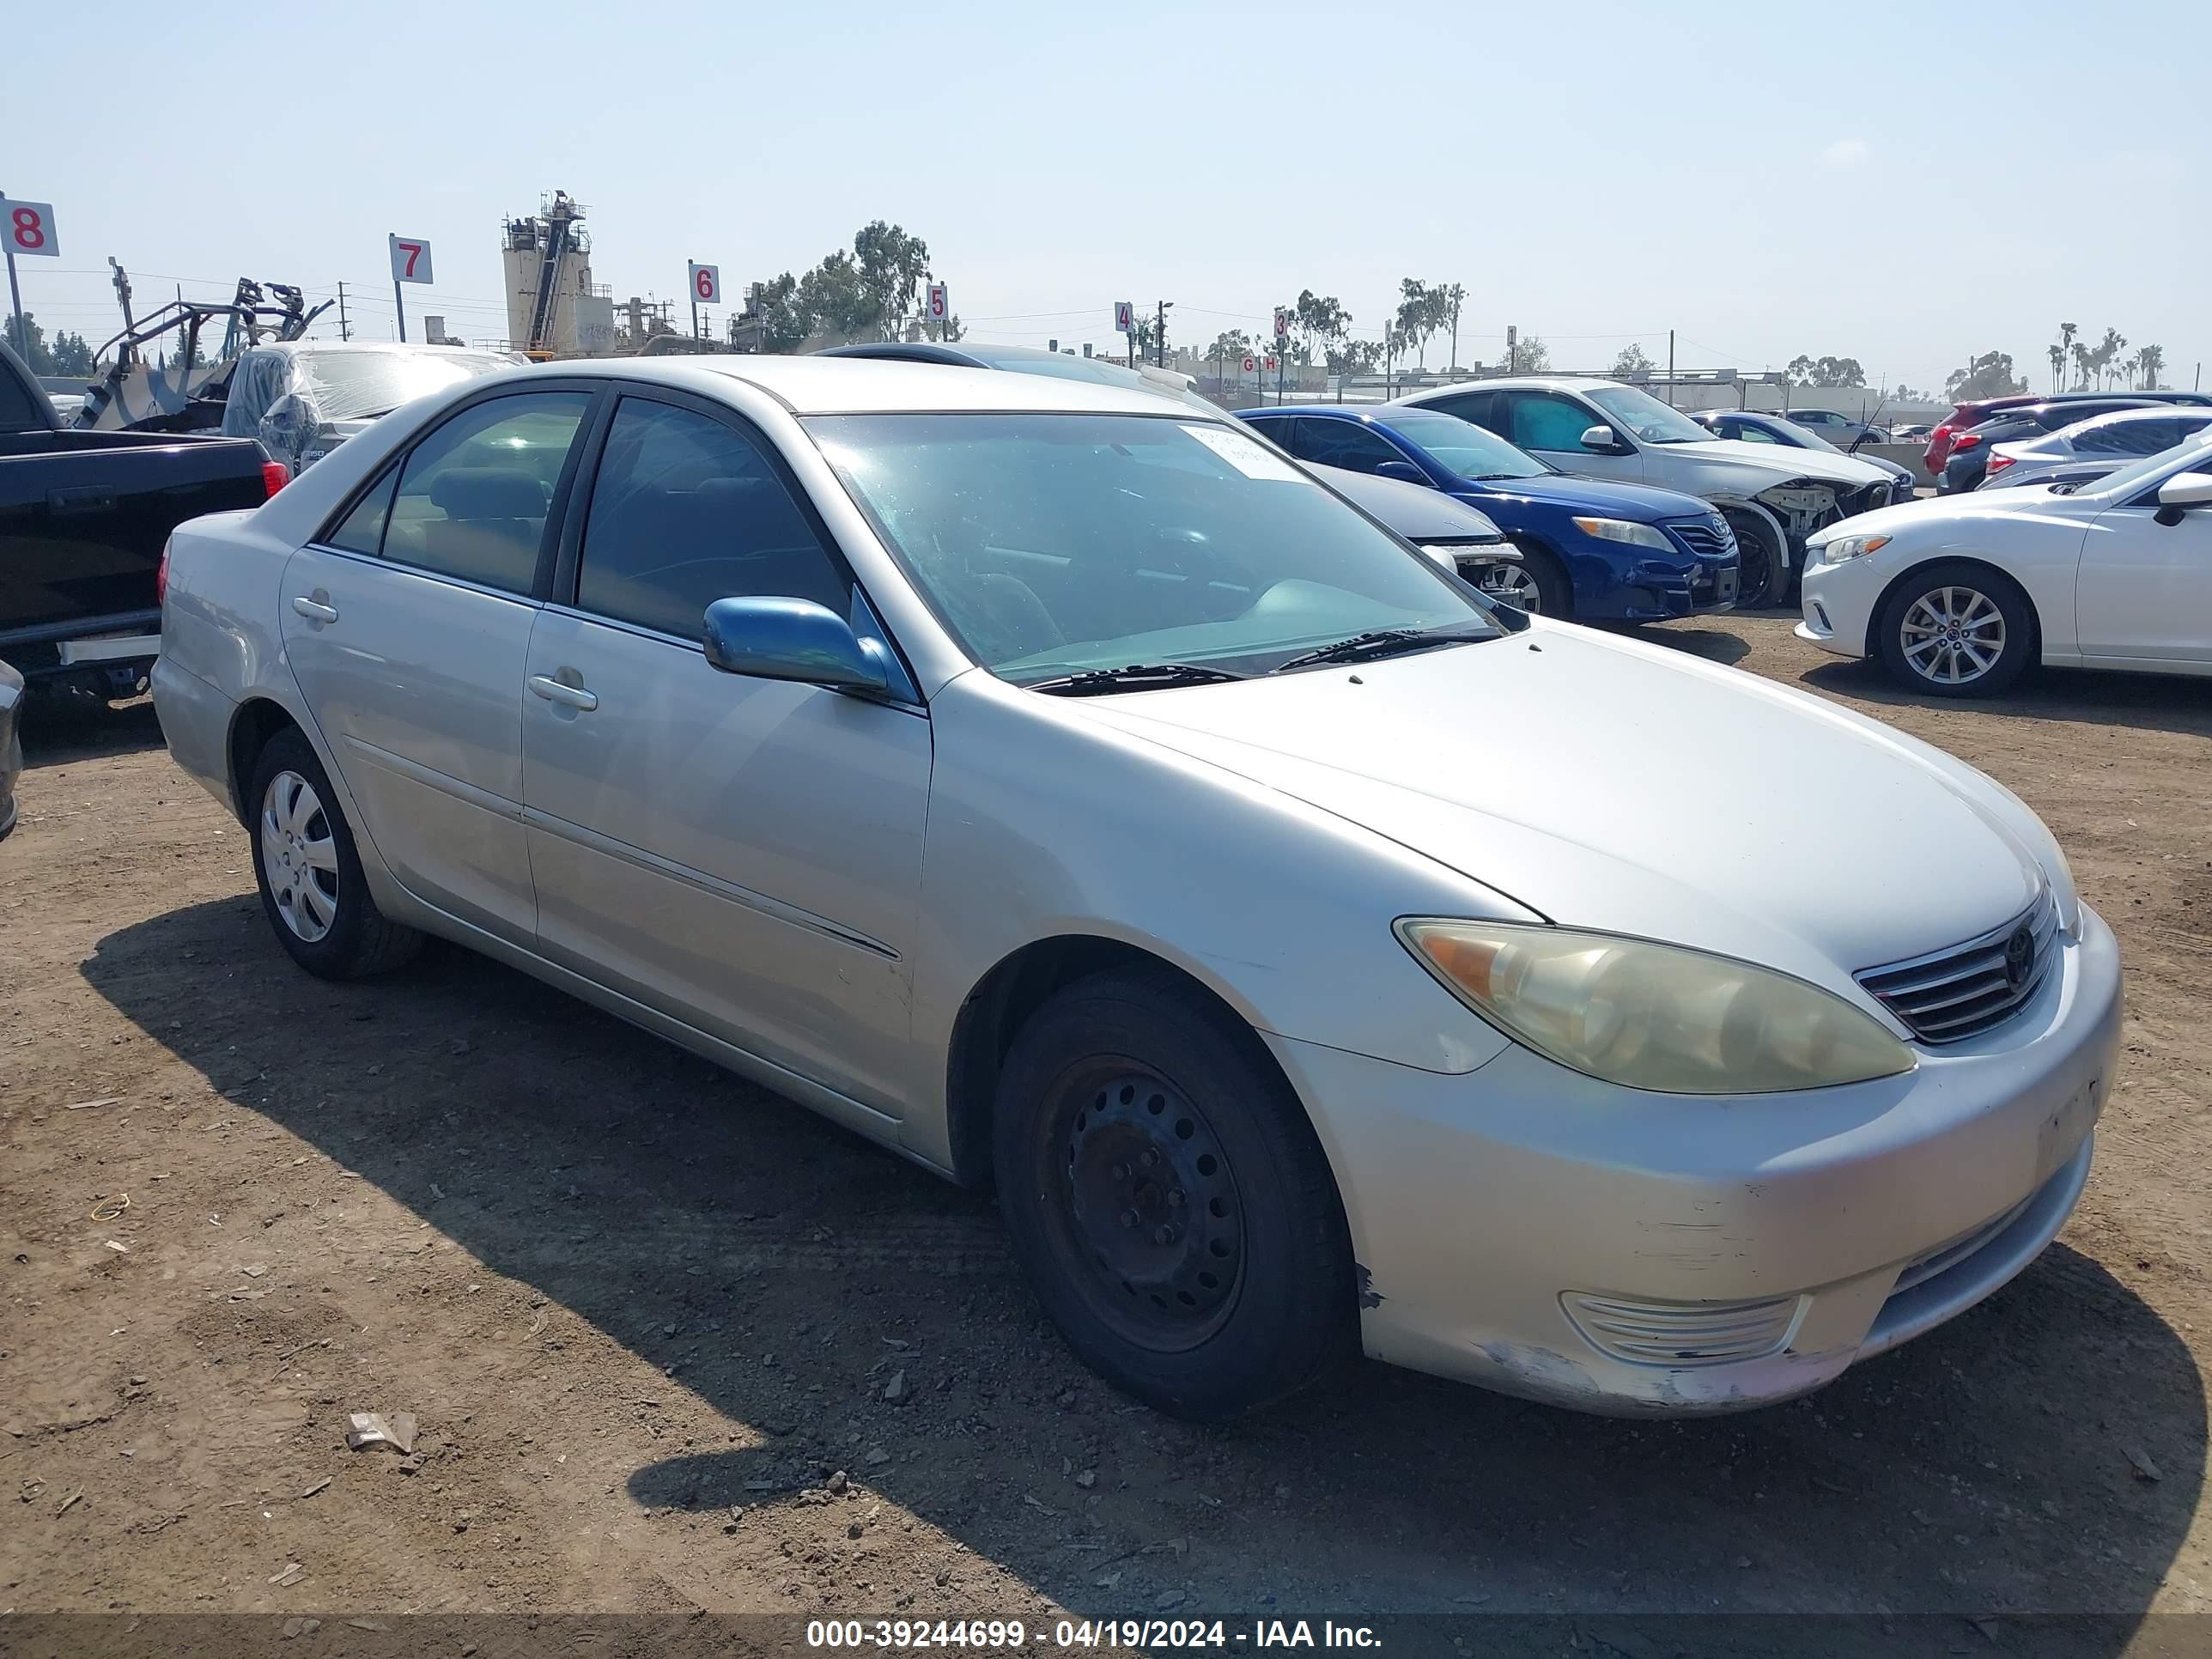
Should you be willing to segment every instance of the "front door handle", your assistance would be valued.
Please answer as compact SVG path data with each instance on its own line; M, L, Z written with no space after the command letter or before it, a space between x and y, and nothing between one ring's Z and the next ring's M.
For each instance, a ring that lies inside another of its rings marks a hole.
M580 686L569 685L550 677L532 676L527 682L531 690L541 698L580 711L588 712L597 708L599 701L595 694Z
M312 621L325 623L335 623L338 618L338 612L334 607L302 596L294 598L291 602L293 610L300 616Z

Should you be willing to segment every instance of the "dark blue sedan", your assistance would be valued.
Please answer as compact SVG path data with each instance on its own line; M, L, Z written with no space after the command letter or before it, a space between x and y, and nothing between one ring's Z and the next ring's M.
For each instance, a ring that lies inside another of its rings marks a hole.
M1734 603L1738 581L1736 543L1726 522L1704 501L1668 490L1569 477L1480 427L1439 411L1393 404L1371 407L1316 405L1242 410L1237 416L1292 455L1309 462L1429 485L1480 509L1514 542L1539 588L1540 609L1548 615L1582 620L1654 621L1728 609Z

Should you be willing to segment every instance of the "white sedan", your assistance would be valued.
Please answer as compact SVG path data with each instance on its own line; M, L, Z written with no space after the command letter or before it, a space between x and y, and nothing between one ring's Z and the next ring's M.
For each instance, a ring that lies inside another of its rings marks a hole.
M1894 676L1915 689L1948 696L1994 696L2008 688L2031 663L2185 675L2212 675L2212 435L2206 435L2086 483L1971 492L1856 518L1814 536L1809 545L1797 635L1843 657L1878 657Z
M459 941L744 1073L945 1176L995 1188L1020 1264L1074 1351L1139 1400L1209 1418L1285 1394L1351 1351L1595 1411L1725 1412L1797 1395L1969 1308L2021 1271L2062 1226L2083 1186L2119 1048L2118 953L2034 814L1972 768L1820 700L1653 645L1494 608L1237 423L1139 392L981 370L843 360L729 356L553 364L449 387L351 440L256 512L193 520L173 538L155 700L173 757L240 817L272 936L305 971L335 980L400 968L425 933ZM1808 870L1799 852L1817 837L1853 854Z

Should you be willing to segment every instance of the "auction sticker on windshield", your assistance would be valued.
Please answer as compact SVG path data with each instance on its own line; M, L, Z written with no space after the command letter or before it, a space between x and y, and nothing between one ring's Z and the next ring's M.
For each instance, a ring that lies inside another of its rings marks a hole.
M1258 480L1302 482L1300 475L1286 463L1246 434L1218 426L1194 424L1181 428L1248 477Z

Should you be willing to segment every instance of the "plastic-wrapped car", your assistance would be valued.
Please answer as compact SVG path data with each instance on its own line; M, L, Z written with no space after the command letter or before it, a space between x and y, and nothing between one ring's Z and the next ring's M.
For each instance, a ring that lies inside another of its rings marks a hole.
M465 380L528 362L520 354L489 349L414 344L304 340L253 346L241 354L229 380L222 428L226 435L258 438L273 459L285 462L295 474L383 415L419 397Z

